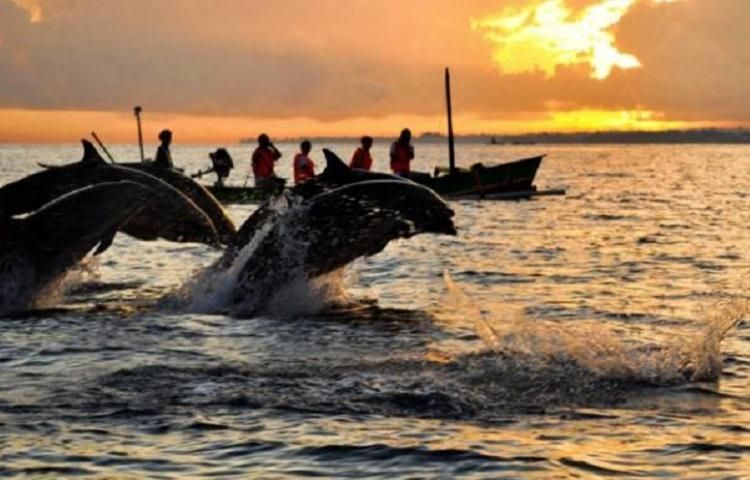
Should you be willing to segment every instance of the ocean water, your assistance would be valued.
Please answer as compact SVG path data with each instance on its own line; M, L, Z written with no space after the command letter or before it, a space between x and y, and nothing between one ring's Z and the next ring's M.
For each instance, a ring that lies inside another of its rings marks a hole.
M173 306L165 297L201 295L201 284L187 284L221 253L204 245L137 242L121 234L102 257L88 264L34 311L0 317L0 476L50 478L549 478L642 477L646 478L750 478L750 327L747 322L747 275L750 270L750 146L516 146L458 145L458 160L463 165L548 153L536 177L539 188L567 188L567 196L508 202L455 201L458 237L424 236L393 242L379 255L358 261L316 285L290 285L267 313L256 318L238 319ZM63 163L80 159L79 146L0 146L0 183L11 181L37 169L36 162ZM208 165L209 146L174 146L174 161L191 172ZM417 143L417 166L425 170L446 162L445 146ZM228 146L237 166L231 181L244 183L251 146ZM281 174L290 176L294 144L282 144ZM118 160L135 161L138 151L133 146L112 146ZM239 225L254 206L228 206L229 214ZM386 145L375 145L375 168L386 169ZM355 145L327 145L348 158ZM314 145L313 158L322 164L321 145Z

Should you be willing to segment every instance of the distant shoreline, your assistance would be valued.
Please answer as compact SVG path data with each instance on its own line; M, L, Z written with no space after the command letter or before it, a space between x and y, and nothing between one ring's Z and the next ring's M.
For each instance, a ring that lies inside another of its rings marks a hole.
M638 131L615 131L560 133L545 132L514 135L487 134L459 135L454 138L457 143L487 144L510 146L545 144L750 144L750 130L742 129L700 129L696 130ZM346 142L359 143L359 137L345 136L337 137L321 136L311 137L290 137L277 139L278 142L295 142L307 139L317 143L336 142ZM432 142L436 143L447 142L447 137L443 134L427 132L414 139L420 143ZM374 137L375 143L393 142L396 137ZM257 142L255 138L242 138L239 144L252 144Z

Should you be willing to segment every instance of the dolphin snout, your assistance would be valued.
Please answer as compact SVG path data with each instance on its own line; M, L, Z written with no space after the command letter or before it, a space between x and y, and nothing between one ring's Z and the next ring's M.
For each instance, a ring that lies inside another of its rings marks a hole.
M453 217L455 214L453 210L447 207L435 211L434 209L423 224L424 231L434 233L453 235L457 235L457 230L453 221Z
M451 218L442 217L434 219L428 223L425 227L425 231L433 233L438 233L450 235L457 235L457 231L455 226Z

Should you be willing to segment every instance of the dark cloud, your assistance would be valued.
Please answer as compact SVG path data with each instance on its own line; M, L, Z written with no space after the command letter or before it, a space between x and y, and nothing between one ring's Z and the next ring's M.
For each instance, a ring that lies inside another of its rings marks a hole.
M750 45L747 34L747 21L750 17L750 3L746 0L723 0L719 2L707 0L691 0L672 3L639 3L623 20L618 27L617 34L618 41L624 48L638 56L645 67L627 79L631 89L638 93L639 100L655 110L665 111L672 117L691 120L709 118L713 120L740 121L750 120L750 98L745 91L750 80Z
M29 13L8 0L0 0L0 108L91 110L125 110L137 103L147 104L151 110L196 114L219 114L264 117L306 116L322 120L402 114L431 115L442 113L442 66L454 67L456 110L485 117L508 117L521 112L543 112L550 108L646 109L666 112L668 119L747 121L750 104L744 88L750 79L750 47L743 32L750 10L748 0L722 0L720 9L711 0L690 0L657 4L644 0L632 8L615 29L619 49L637 56L644 68L614 71L605 81L591 79L589 66L559 67L554 77L547 78L541 71L506 76L491 62L492 46L470 29L470 18L499 12L508 6L525 2L490 1L414 0L407 2L375 2L362 0L270 1L131 0L127 1L77 0L40 1L44 21L31 23ZM581 0L574 2L578 9L595 1Z

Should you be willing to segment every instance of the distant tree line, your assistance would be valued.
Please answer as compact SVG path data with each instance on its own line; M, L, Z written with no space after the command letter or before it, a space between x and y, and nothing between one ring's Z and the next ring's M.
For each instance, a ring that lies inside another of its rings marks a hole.
M456 135L456 142L507 145L540 144L604 144L608 143L643 144L686 144L691 143L704 144L708 143L729 144L741 144L750 143L750 130L742 129L722 129L709 128L703 129L652 131L607 131L567 133L551 132L532 133L516 135L488 134ZM350 142L355 143L359 142L359 137L309 137L314 143ZM415 139L420 142L446 142L446 135L435 132L424 132ZM375 137L375 143L389 142L393 141L393 137ZM256 143L256 138L242 138L239 143ZM279 141L301 141L300 137L282 138Z

